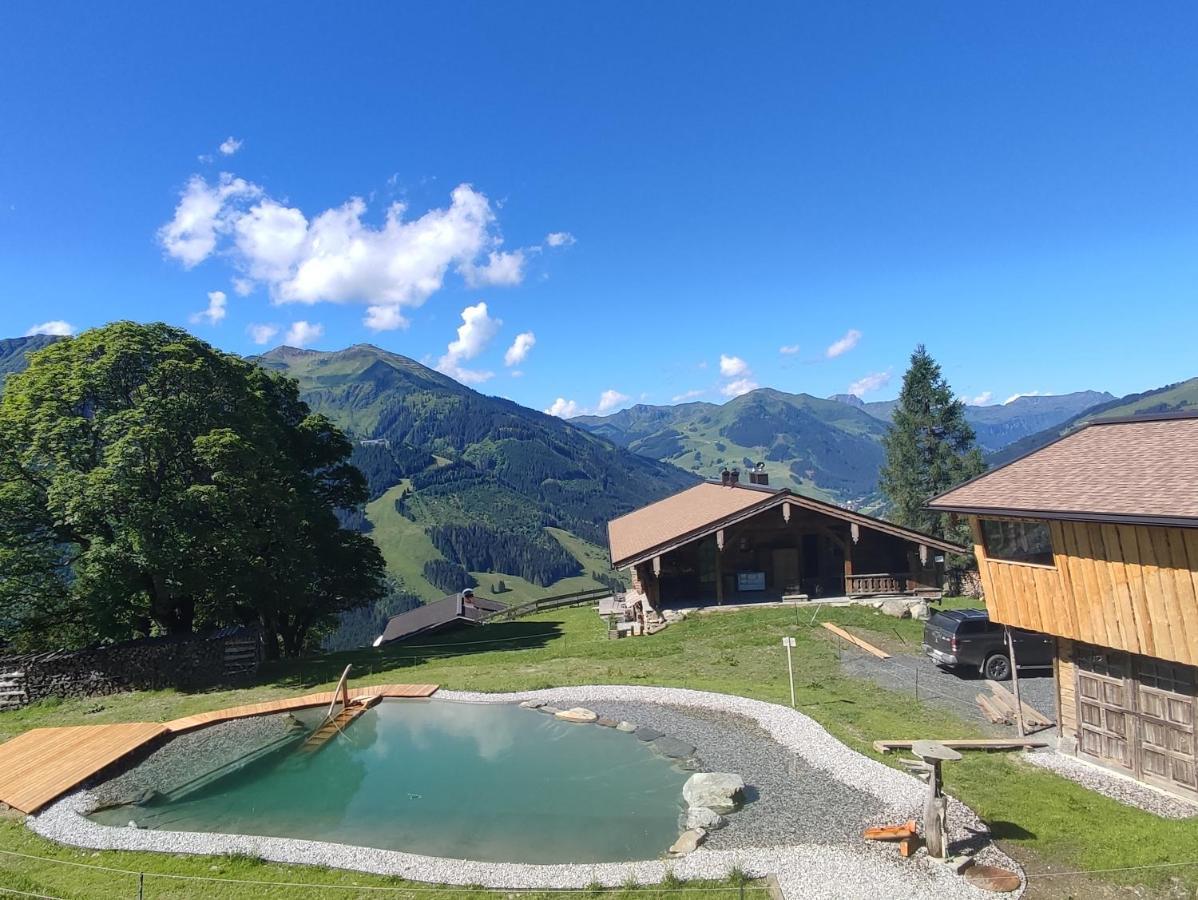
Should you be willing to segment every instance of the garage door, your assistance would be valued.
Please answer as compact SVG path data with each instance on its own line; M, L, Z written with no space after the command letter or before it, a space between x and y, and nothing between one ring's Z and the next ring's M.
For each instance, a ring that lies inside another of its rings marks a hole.
M1121 769L1141 779L1175 791L1198 796L1198 749L1195 742L1195 696L1198 691L1198 670L1191 667L1100 648L1080 646L1076 655L1079 753Z

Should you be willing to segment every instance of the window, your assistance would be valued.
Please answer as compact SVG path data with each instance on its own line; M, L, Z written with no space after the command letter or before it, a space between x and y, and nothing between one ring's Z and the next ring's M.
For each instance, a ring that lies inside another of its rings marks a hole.
M1053 566L1053 554L1049 530L1046 524L1037 522L990 520L981 520L986 556L991 559Z

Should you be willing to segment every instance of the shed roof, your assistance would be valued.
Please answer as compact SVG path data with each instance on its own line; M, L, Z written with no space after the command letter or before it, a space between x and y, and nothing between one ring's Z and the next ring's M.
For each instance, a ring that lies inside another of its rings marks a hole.
M711 533L719 528L785 502L948 552L963 552L960 546L864 514L797 494L787 489L741 484L726 486L717 482L704 482L610 521L608 525L609 545L613 565L618 568L633 564Z
M1099 420L1048 445L932 499L929 508L949 512L1198 527L1198 415L1192 414Z
M451 594L439 600L427 603L391 617L375 646L444 626L456 620L472 623L479 621L485 613L499 611L507 608L504 604L475 595L471 598L476 610L463 606L461 594Z

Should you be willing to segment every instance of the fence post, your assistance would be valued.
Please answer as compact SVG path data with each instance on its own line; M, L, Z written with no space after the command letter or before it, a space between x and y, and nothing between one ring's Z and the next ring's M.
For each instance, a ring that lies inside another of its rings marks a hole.
M742 879L739 884L739 900L744 900L745 896L745 887Z
M918 702L919 698L919 670L918 666L914 669L915 677L915 701Z
M144 900L144 872L138 872L138 883L137 900Z

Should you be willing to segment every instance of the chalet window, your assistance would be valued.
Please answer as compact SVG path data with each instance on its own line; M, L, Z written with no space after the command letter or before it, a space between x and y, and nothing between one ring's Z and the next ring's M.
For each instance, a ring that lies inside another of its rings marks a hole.
M1048 525L1038 522L989 520L981 520L986 556L991 559L1053 566L1053 553Z

